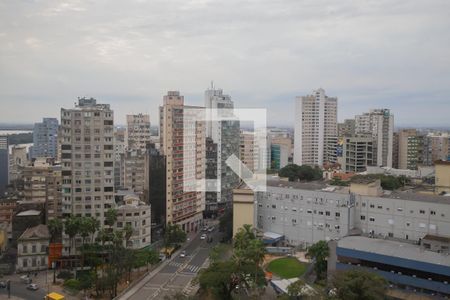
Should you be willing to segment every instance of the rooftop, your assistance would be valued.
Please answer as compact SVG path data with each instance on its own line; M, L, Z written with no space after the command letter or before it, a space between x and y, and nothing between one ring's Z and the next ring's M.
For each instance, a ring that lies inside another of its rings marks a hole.
M27 228L19 238L18 240L29 239L46 239L50 238L50 236L48 228L46 225L41 224L34 227Z
M267 182L267 186L272 187L288 188L297 189L317 191L331 192L342 193L348 193L349 188L344 186L330 186L324 181L318 180L320 181L302 182L293 182L285 180L279 180L269 179Z
M423 240L430 240L437 241L445 243L450 243L450 237L439 236L435 235L428 234L423 237Z
M422 262L439 265L450 266L450 256L431 251L423 250L420 246L412 244L396 241L380 239L376 239L360 236L347 236L338 241L338 247L382 255L412 260Z
M25 210L27 211L23 211L17 214L17 216L38 216L42 213L40 211L34 210Z

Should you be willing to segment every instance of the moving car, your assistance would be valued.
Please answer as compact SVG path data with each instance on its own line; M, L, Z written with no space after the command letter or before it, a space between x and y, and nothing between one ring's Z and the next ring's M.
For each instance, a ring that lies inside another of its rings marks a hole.
M38 288L37 284L32 283L28 285L27 288L28 290L32 290L34 291L38 290Z
M210 232L214 231L215 227L214 229L214 226L210 226L208 229L208 232Z
M186 252L184 249L182 252L181 250L180 257L182 258L186 257Z
M201 240L205 240L206 238L206 234L202 234L200 237Z

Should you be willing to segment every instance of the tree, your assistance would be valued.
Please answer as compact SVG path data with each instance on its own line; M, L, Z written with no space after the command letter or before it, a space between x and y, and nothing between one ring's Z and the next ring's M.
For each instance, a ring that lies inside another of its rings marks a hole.
M167 248L178 246L180 244L186 241L186 237L187 237L186 233L184 232L178 224L168 224L164 235L164 246Z
M326 241L319 241L308 248L306 255L307 257L314 258L315 260L314 268L317 276L320 280L321 279L325 278L327 269L327 258L329 254L329 251L328 246Z
M130 224L126 224L124 228L124 233L125 243L126 247L128 247L128 243L133 233L133 229L131 225Z
M112 227L115 223L117 220L117 210L113 209L108 209L105 213L105 223L110 227Z
M60 241L62 232L63 230L63 223L61 219L56 218L48 221L48 227L51 237L51 241L53 242Z
M82 238L82 243L84 246L87 237L89 236L91 228L91 219L87 217L81 217L79 223L79 234Z
M291 181L309 181L322 179L322 173L321 169L317 167L313 167L305 165L299 166L295 164L290 164L292 165L288 165L281 169L278 173L280 177L286 177Z
M70 242L70 248L69 253L71 253L73 248L73 242L74 238L79 232L80 223L80 219L79 217L71 216L68 218L67 218L64 224L64 229L65 233L69 236Z
M385 299L385 296L387 288L387 281L382 277L374 273L368 271L356 269L351 269L346 271L339 271L334 274L333 279L333 285L336 290L336 299L355 300L361 299L372 300L380 300Z
M248 224L244 224L243 227L239 228L234 238L234 248L239 250L240 249L245 249L248 245L249 241L255 239L256 237L253 231L253 230L252 226Z
M90 221L89 222L89 227L88 225L90 236L91 234L91 242L92 244L94 240L94 236L96 232L100 229L100 222L96 219L92 217L89 217Z
M236 287L239 283L239 279L237 275L237 267L234 261L230 260L217 262L212 263L208 268L203 270L199 272L197 279L201 289L208 290L212 292L214 296L218 299L231 299L231 293Z

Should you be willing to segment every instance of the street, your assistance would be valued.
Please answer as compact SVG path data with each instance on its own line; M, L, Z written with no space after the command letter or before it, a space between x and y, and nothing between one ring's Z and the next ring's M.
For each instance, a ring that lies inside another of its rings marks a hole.
M39 285L39 290L33 291L26 289L27 285L28 284L22 283L17 275L11 279L11 298L15 299L19 298L20 299L32 300L36 299L42 300L47 293L47 287ZM6 288L0 288L0 299L8 299L8 292Z
M200 233L194 237L184 249L186 252L186 257L183 258L178 255L166 263L166 265L149 279L145 283L142 287L131 289L129 293L124 294L120 299L143 300L158 299L162 299L166 296L173 296L177 291L189 293L191 287L190 282L196 275L205 262L209 255L210 250L219 242L221 235L216 227L212 233L207 233L208 237L213 237L213 242L207 244L207 240L200 240Z

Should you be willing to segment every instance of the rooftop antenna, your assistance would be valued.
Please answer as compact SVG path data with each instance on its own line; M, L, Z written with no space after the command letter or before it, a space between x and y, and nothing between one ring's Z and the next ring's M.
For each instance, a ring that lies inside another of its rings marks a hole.
M214 90L214 83L215 82L211 81L211 89Z

